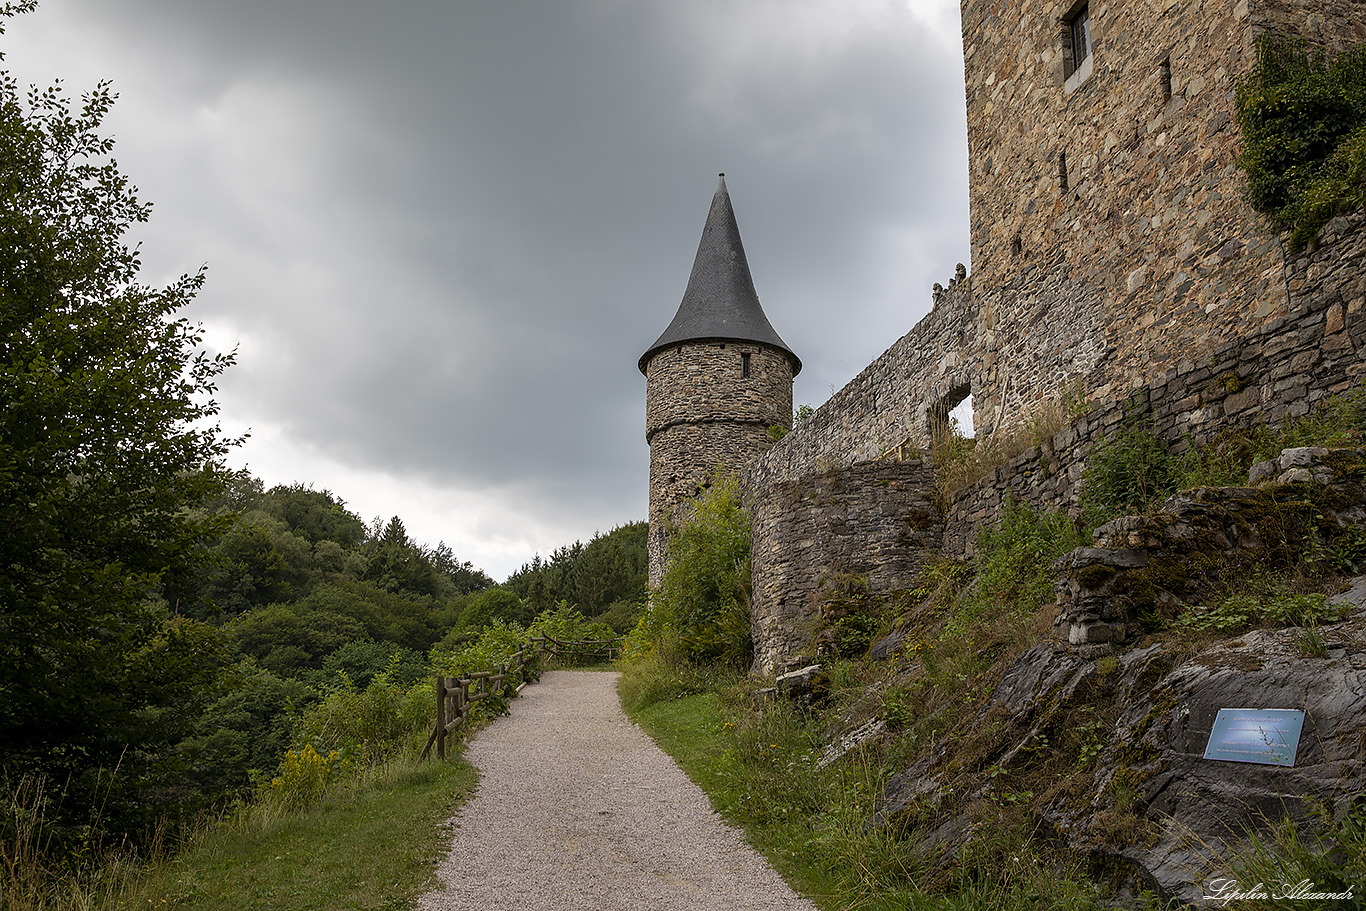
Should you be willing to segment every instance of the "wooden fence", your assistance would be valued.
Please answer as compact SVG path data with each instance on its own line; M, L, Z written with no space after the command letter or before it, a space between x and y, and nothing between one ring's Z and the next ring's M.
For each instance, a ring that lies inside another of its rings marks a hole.
M575 661L591 658L610 660L621 653L623 637L601 640L563 641L543 635L530 638L529 643L494 670L474 672L461 677L437 676L436 681L437 700L436 722L420 757L426 759L435 745L438 758L445 759L447 737L455 736L466 721L472 706L493 696L512 697L527 684L522 672L538 656Z

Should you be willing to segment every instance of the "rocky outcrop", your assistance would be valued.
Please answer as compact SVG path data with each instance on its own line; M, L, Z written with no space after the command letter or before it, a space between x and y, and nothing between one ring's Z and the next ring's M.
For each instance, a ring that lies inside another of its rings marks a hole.
M1340 559L1360 550L1366 518L1366 448L1300 448L1253 467L1246 487L1194 489L1169 498L1150 514L1120 518L1097 530L1093 545L1075 550L1056 563L1060 637L1025 650L1002 674L990 698L965 720L956 743L940 744L887 784L875 823L911 822L922 850L950 865L981 820L973 805L1003 798L998 782L1009 781L1015 797L1031 793L1029 808L1041 828L1072 853L1169 899L1197 902L1211 879L1230 876L1229 858L1245 848L1250 837L1287 818L1309 840L1328 820L1341 819L1366 787L1366 578L1358 577L1300 619L1287 613L1282 626L1218 637L1218 624L1189 624L1205 630L1200 639L1170 632L1172 620L1200 617L1222 593L1238 592L1240 576L1337 548ZM1300 710L1305 719L1293 766L1204 759L1217 714L1227 708Z
M1165 896L1190 901L1199 899L1204 881L1229 872L1223 857L1248 835L1286 816L1308 835L1319 826L1318 807L1340 816L1363 785L1361 738L1366 729L1366 656L1361 653L1366 625L1359 619L1320 629L1330 646L1322 657L1304 657L1298 644L1304 630L1255 631L1187 658L1177 659L1166 646L1156 646L1126 654L1115 697L1124 708L1099 759L1089 802L1080 806L1055 805L1043 813L1074 848L1089 854L1122 858ZM1302 710L1306 717L1294 767L1205 760L1204 754L1218 710L1236 707ZM1132 810L1149 823L1148 843L1106 844L1105 816L1124 800L1132 801Z
M1095 731L1096 756L1077 760L1084 769L1074 783L1034 809L1044 831L1101 869L1127 871L1137 885L1172 899L1195 901L1208 879L1229 874L1226 858L1251 833L1287 816L1308 836L1320 826L1323 811L1340 816L1366 785L1362 761L1366 761L1366 610L1359 610L1351 619L1317 629L1325 644L1322 656L1303 654L1304 629L1260 630L1213 643L1193 655L1161 643L1095 659L1085 659L1061 644L1044 643L1027 650L1007 669L990 700L964 727L972 730L1003 709L1015 721L993 754L976 764L1006 774L1027 762L1026 753L1042 740L1061 744L1087 707L1118 710L1112 729ZM918 822L922 849L950 862L974 830L969 801L955 800L967 783L970 799L989 794L989 774L968 778L955 768L953 751L940 748L888 783L875 823L904 819ZM1305 722L1293 768L1209 760L1202 758L1219 708L1301 709ZM1366 590L1366 576L1356 584Z

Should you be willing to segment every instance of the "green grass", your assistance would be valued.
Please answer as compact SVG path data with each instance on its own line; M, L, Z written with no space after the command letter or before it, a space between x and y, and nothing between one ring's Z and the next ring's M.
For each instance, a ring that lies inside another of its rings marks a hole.
M316 806L297 813L272 813L268 806L252 807L205 834L175 860L149 873L115 902L117 907L130 909L171 907L199 911L244 911L248 909L397 909L410 907L415 896L434 885L434 872L450 841L441 826L472 791L478 776L465 762L395 762L386 769L364 777L358 785L330 789Z

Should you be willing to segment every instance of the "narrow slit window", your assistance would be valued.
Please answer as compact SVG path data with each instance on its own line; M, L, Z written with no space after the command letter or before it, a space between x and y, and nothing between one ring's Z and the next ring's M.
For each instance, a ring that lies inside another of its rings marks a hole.
M750 376L750 353L741 353L741 378L747 378Z
M1172 86L1172 76L1170 56L1161 59L1159 66L1159 76L1161 89L1162 99L1165 102L1171 99L1173 91Z

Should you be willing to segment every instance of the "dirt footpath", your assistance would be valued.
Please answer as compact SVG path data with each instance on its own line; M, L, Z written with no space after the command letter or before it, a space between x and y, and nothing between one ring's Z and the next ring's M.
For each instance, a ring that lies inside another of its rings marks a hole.
M512 712L479 732L465 754L482 776L477 792L457 816L450 855L437 872L444 888L421 896L417 907L423 911L726 911L815 911L815 905L796 895L739 834L712 811L705 795L619 708L615 673L554 671L528 687L512 702Z

